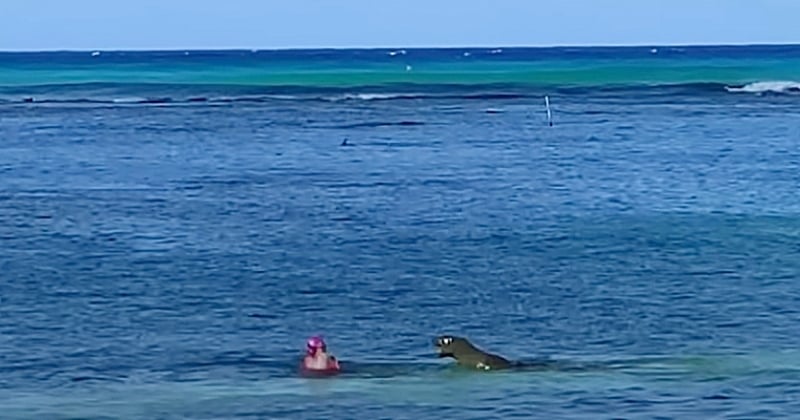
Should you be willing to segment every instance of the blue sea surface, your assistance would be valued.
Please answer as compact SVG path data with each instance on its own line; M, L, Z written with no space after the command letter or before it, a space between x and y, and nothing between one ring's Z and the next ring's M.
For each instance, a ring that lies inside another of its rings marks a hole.
M0 54L0 417L45 419L314 418L772 419L800 417L800 84L795 77L800 46L613 49L375 50L252 52L96 52ZM543 369L486 373L460 370L435 355L432 338L444 333L466 336L480 347L514 360L549 361ZM335 378L305 379L296 371L307 336L322 333L346 371ZM549 95L554 125L547 124L543 95Z

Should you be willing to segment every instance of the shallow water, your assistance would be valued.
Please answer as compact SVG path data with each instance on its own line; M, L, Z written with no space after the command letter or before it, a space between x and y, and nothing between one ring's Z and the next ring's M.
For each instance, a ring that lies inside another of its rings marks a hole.
M402 418L444 416L475 418L779 418L800 414L800 358L797 322L800 315L800 201L796 200L800 176L800 105L795 95L673 89L587 90L552 95L555 127L547 127L540 95L514 95L458 94L404 99L286 100L165 103L61 102L0 104L0 406L5 418ZM464 334L481 347L514 359L547 358L586 368L481 374L461 371L436 358L430 341L439 333ZM324 333L332 351L352 369L337 379L304 379L294 369L307 335Z

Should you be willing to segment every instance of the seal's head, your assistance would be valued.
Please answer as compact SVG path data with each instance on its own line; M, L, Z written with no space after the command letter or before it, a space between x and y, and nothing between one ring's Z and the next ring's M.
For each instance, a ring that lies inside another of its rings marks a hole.
M319 351L323 351L323 352L327 351L327 347L325 342L321 336L313 336L308 339L307 344L307 355L313 356Z
M458 358L458 355L470 350L474 348L466 339L459 337L448 335L443 335L438 337L433 341L438 350L439 357L447 357Z

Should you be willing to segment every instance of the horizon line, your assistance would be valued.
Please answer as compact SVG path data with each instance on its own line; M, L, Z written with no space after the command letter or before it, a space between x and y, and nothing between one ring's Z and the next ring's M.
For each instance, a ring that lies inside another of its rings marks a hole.
M413 46L394 46L390 45L380 46L294 46L268 47L191 47L187 48L177 47L153 48L65 48L19 49L0 49L0 53L36 53L59 52L162 52L185 51L300 51L323 50L397 50L442 49L470 49L474 48L487 49L540 49L573 48L655 48L663 47L668 48L701 47L746 47L769 46L800 46L800 42L746 42L734 43L676 43L672 44L646 43L567 44L542 44L538 45L512 44L504 45L492 44L417 45Z

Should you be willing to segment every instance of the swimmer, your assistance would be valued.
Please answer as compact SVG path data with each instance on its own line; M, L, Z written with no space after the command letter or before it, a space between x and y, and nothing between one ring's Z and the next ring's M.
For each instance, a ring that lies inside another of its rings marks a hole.
M337 372L341 369L338 361L334 356L327 352L327 346L322 337L318 336L313 336L307 340L307 352L305 357L304 357L302 366L304 370L316 372Z

